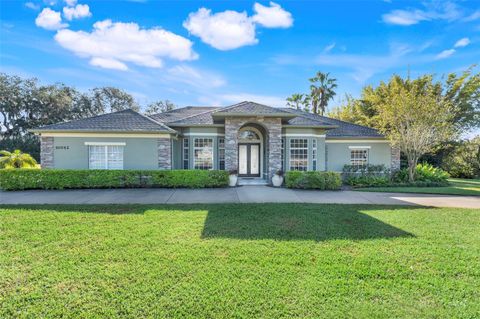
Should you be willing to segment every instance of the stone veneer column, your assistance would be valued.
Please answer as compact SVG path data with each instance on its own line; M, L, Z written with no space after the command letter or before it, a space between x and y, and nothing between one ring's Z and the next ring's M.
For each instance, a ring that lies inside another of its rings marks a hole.
M250 124L258 124L264 127L266 134L265 147L267 151L267 160L269 179L273 176L276 171L281 169L282 165L281 152L281 131L282 127L280 118L247 117L225 117L225 166L226 170L238 170L238 132L241 127Z
M397 147L391 147L391 170L394 171L399 170L400 168L400 149Z
M268 162L269 182L273 176L276 172L282 168L281 148L282 138L282 126L280 118L269 118L264 121L265 126L267 126L268 130Z
M54 168L54 137L41 137L40 140L40 159L41 167L44 168Z
M167 170L172 169L172 159L171 142L171 138L169 137L167 138L158 138L157 142L158 148L158 166L160 169Z

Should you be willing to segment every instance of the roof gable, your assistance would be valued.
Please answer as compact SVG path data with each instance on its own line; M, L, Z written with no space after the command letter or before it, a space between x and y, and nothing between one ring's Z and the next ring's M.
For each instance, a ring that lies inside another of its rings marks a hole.
M163 124L130 109L120 111L77 120L49 125L38 128L33 131L81 131L88 132L92 131L109 132L141 132L150 133L154 132L171 133L176 132L164 124Z
M216 111L212 114L214 117L235 116L245 116L250 115L263 116L286 117L290 118L295 116L287 112L286 112L279 108L276 108L261 104L249 101L245 101L240 103L227 107L222 108Z

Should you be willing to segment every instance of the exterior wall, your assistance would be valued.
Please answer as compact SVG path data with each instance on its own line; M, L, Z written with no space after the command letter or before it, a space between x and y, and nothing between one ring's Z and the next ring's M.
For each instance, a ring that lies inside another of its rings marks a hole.
M53 167L61 169L88 169L88 147L84 142L121 142L125 143L124 150L124 169L159 169L158 146L158 138L125 138L81 137L54 137L54 147L53 151L55 160Z
M54 149L55 149L54 145L55 141L54 142L54 137L41 137L41 142L40 140L41 146L40 161L42 169L43 168L54 168Z
M248 117L225 117L225 144L226 170L238 169L238 132L240 128L248 124L257 124L264 128L266 132L266 144L265 142L267 168L268 174L268 180L272 177L276 171L281 169L282 165L281 151L282 129L281 118Z
M336 171L340 172L343 170L343 166L350 163L350 151L349 146L370 146L368 164L378 165L382 164L389 168L391 164L391 150L390 145L387 141L383 142L374 142L370 141L360 142L356 141L350 142L343 140L340 142L335 142L327 140L326 142L327 154L326 158L328 171Z

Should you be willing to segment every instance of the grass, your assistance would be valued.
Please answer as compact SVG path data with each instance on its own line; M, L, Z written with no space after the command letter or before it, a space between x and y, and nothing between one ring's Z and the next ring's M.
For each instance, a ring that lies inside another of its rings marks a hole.
M231 204L227 205L131 206L0 206L0 318L293 318L478 318L480 311L480 210L366 205L250 204Z
M381 192L387 192L410 193L440 194L463 195L480 196L480 179L459 179L453 178L449 179L450 185L442 187L379 187L359 188L353 189L358 191Z

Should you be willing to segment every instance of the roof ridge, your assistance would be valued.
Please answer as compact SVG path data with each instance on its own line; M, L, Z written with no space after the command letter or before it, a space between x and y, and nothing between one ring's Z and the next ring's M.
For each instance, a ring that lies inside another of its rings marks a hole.
M130 111L134 111L133 112L148 120L163 127L172 132L177 132L166 125L151 118L145 115L140 113L133 110Z
M284 111L293 114L295 114L304 118L315 121L321 123L323 122L318 119L309 117L304 114L302 113L306 113L308 115L310 115L310 113L307 113L305 111L292 109L288 108L282 108L287 110ZM294 111L298 111L303 112L301 113L297 113ZM290 110L292 111L294 112L290 112Z
M221 107L217 107L217 108L203 112L202 112L192 115L176 120L172 122L167 122L169 123L173 123L187 119L197 116L203 115L203 114L215 112L218 108L223 108Z

